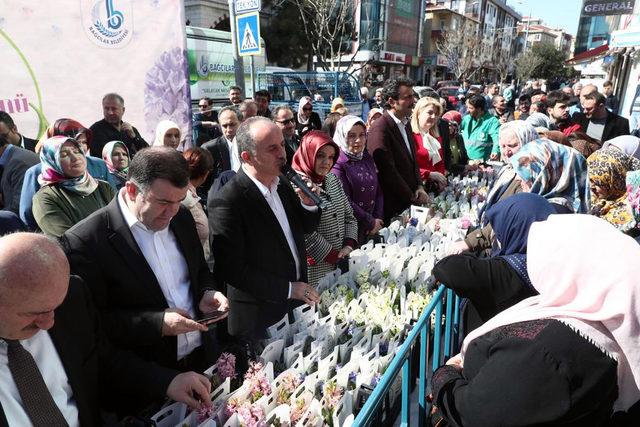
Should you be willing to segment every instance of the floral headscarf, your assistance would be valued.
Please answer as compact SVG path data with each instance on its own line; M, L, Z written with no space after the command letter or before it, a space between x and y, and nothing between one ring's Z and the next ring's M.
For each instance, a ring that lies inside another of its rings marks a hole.
M566 207L575 213L589 213L590 193L586 159L575 149L561 145L547 139L542 138L528 143L518 152L511 157L510 162L519 177L531 187L530 192L541 195L551 203L555 203Z
M167 131L171 129L178 129L180 133L180 141L182 138L182 132L179 126L175 122L168 120L162 120L157 124L155 134L155 139L152 146L164 146L164 137Z
M116 175L120 178L126 180L127 178L128 166L122 170L118 170L114 167L112 159L112 154L114 149L118 146L124 149L130 160L130 155L128 149L125 144L121 141L111 141L103 147L102 153L102 157L105 162L110 173Z
M348 132L357 124L361 124L366 131L366 127L361 118L353 115L347 115L339 120L336 125L336 129L333 136L333 141L339 146L340 150L346 154L349 159L356 160L361 160L364 154L364 150L358 154L354 154L349 151L347 136Z
M75 120L67 118L62 118L57 120L48 127L45 133L39 141L35 149L36 153L39 153L46 140L54 136L65 136L76 139L82 134L86 135L86 141L88 150L91 146L93 134L91 130L85 127ZM87 150L85 154L89 154Z
M312 101L310 97L306 96L302 96L299 102L297 114L297 119L299 124L304 125L308 124L310 117L309 118L305 118L303 108L307 105L312 105Z
M589 178L591 183L600 187L606 192L606 197L601 197L592 191L591 196L592 209L590 213L604 219L622 231L626 231L632 228L636 224L627 200L626 175L632 165L631 158L617 149L609 148L596 151L587 159Z
M74 192L83 195L89 195L97 188L98 182L92 177L91 177L86 169L83 176L72 178L66 177L60 164L60 152L62 147L66 142L70 142L82 152L80 145L74 139L64 136L53 136L45 141L40 152L40 158L42 166L42 171L38 178L38 180L41 186L52 185L57 185Z
M627 200L630 206L632 214L636 223L636 224L640 224L640 171L629 171L626 176L626 182Z
M317 154L324 146L329 145L333 146L336 151L334 165L337 160L339 152L339 147L325 132L314 130L307 133L303 138L298 149L295 153L292 160L292 168L297 171L303 173L315 183L321 185L324 181L324 177L315 173L315 163Z

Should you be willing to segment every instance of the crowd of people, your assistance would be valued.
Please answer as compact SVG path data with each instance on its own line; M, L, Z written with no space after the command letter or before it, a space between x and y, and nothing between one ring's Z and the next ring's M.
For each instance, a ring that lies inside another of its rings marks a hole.
M624 425L640 412L640 349L638 245L633 239L640 235L640 139L630 135L628 121L616 114L617 104L593 85L575 85L546 93L537 82L518 93L515 86L488 85L486 92L464 81L456 109L432 90L416 94L411 80L400 77L387 80L360 115L350 114L341 97L334 98L324 121L314 109L315 98L301 97L296 108L272 104L269 91L259 91L245 100L239 87L230 88L228 104L218 110L211 99L200 99L193 123L193 140L188 142L176 122L160 121L150 147L133 125L124 121L124 98L111 92L102 99L104 117L87 128L71 118L56 119L38 141L22 136L8 113L0 113L0 276L0 425L95 425L108 412L118 417L143 411L166 396L198 408L205 403L211 384L199 373L213 364L223 349L233 347L249 355L269 327L301 305L319 303L318 282L327 273L344 266L349 254L414 205L425 205L448 185L448 177L481 169L497 173L479 215L479 227L448 248L448 255L433 268L434 277L465 299L461 352L433 375L433 401L444 425ZM285 172L291 167L298 181Z

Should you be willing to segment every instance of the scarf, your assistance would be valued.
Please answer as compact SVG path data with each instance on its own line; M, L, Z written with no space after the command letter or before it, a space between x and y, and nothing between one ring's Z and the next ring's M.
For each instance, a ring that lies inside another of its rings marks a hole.
M315 171L315 162L317 153L326 145L332 145L335 149L335 153L334 166L339 154L339 147L325 132L314 130L307 133L302 140L292 159L292 168L298 172L302 173L308 177L313 183L320 185L324 183L324 176L318 175Z
M335 131L333 136L333 140L344 154L351 160L358 161L362 159L364 154L364 150L366 150L366 145L363 151L357 154L352 154L349 150L347 139L348 132L357 124L361 124L365 130L366 126L361 118L353 115L348 115L343 117L337 122Z
M630 206L632 214L636 222L636 224L640 224L640 171L632 171L627 173L626 178L626 182L627 200Z
M638 282L640 275L640 247L632 238L621 233L605 221L590 215L551 215L546 221L534 223L531 227L528 240L527 269L533 285L540 295L528 298L500 313L472 332L465 338L462 349L463 360L470 343L476 338L502 326L539 319L557 319L594 344L617 362L618 397L614 404L614 410L626 410L640 399L640 325L637 311L640 306L640 286ZM584 254L599 253L597 262Z
M167 131L171 129L178 129L180 132L180 140L182 137L182 132L179 127L175 122L168 120L162 120L157 124L155 134L155 139L152 146L164 146L164 137Z
M536 112L527 117L526 122L530 124L535 128L541 128L550 129L551 125L551 121L550 121L549 117L542 113Z
M110 141L103 147L102 154L102 158L105 162L110 173L116 176L122 180L126 181L127 179L128 166L120 170L116 169L113 164L112 157L113 150L118 146L124 149L128 156L130 160L130 155L128 149L125 144L121 141Z
M427 150L429 154L429 158L433 166L443 160L439 152L441 145L440 141L428 132L421 132L422 136L423 146Z
M56 185L78 194L86 196L92 193L98 186L97 180L90 176L86 168L86 156L85 159L85 172L81 177L70 178L65 175L60 164L60 152L63 145L67 142L71 143L84 155L80 146L74 139L64 136L53 136L45 141L40 152L40 157L42 168L38 181L42 187L49 185Z
M519 177L531 187L530 192L541 195L550 202L562 205L576 213L588 213L590 208L590 193L586 160L582 155L572 148L561 145L544 138L540 138L526 145L518 152L511 157L510 162Z
M309 122L311 116L308 117L310 118L305 118L303 108L307 105L312 105L312 101L310 97L306 96L302 96L299 102L297 114L297 119L299 124L303 125L307 125Z
M640 159L640 138L630 135L623 135L611 139L607 141L603 144L603 148L608 148L609 146L613 146L629 156Z
M592 185L596 185L606 192L606 197L598 196L595 192L591 193L592 214L602 218L622 231L628 231L636 225L630 206L627 200L626 177L628 171L640 169L639 161L632 157L627 155L615 148L604 148L593 153L587 160L590 181Z
M337 98L334 98L331 104L330 111L332 113L337 111L337 109L338 109L345 106L345 102L344 102L343 98L339 97L335 97Z

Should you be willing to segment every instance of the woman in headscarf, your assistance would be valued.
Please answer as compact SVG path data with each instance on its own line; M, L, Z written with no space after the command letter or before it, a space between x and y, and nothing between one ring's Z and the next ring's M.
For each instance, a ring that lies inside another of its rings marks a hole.
M331 113L338 112L338 109L343 108L345 108L345 104L344 99L340 97L337 97L332 100L330 110Z
M457 111L452 110L443 114L442 119L446 120L448 124L449 134L449 142L451 154L451 158L449 164L450 172L455 175L463 174L467 170L468 158L463 138L459 131L462 119L462 115Z
M63 118L57 120L48 127L45 133L36 146L36 153L40 153L45 142L50 138L54 136L66 136L76 140L85 154L88 173L96 179L108 182L115 190L117 186L117 180L110 174L106 163L101 159L89 155L92 138L92 131L75 120L67 118ZM33 198L40 188L40 184L38 178L42 171L42 163L38 163L27 170L25 174L20 200L20 208L19 212L22 220L32 230L38 230L37 222L34 219L32 210L33 202Z
M561 145L545 139L540 139L526 145L510 159L511 164L520 179L522 190L541 195L552 204L558 213L588 213L590 209L590 194L586 159L579 153L575 149Z
M60 136L54 136L45 142L40 153L42 172L38 179L42 187L34 196L33 207L33 215L40 229L47 235L59 237L68 229L97 210L107 205L116 194L115 190L106 182L97 180L87 172L85 155L79 143L71 138Z
M640 169L640 160L627 155L615 148L604 148L592 154L587 160L588 170L591 189L591 214L602 218L624 232L628 232L634 229L636 222L632 214L627 198L626 178L627 172Z
M627 173L626 178L626 183L627 201L631 209L631 212L636 223L636 227L629 233L630 235L637 234L636 241L640 242L640 171L632 171Z
M209 259L210 252L209 237L209 225L207 216L197 194L197 188L201 186L206 180L213 167L213 158L210 152L206 149L199 147L187 149L183 154L188 164L190 178L186 198L180 203L190 211L196 224L196 229L204 251L205 259Z
M490 258L480 257L474 254L462 254L448 256L437 263L433 270L434 277L463 298L468 298L480 317L480 324L488 320L499 312L536 293L532 288L526 269L527 240L531 224L538 221L543 221L555 212L551 205L541 196L529 193L518 193L492 206L484 217L491 226L495 236ZM471 330L478 326L478 322L469 322L465 330Z
M299 102L297 115L295 115L296 123L296 134L300 140L307 132L313 130L321 130L322 124L318 113L314 112L311 98L307 96L303 96Z
M326 133L319 131L310 131L302 140L300 145L293 158L292 168L302 175L306 176L319 187L319 197L329 203L327 208L322 209L320 222L317 229L314 233L305 235L305 243L307 252L308 274L308 283L315 287L321 278L335 269L338 262L347 256L357 246L358 228L350 203L343 189L340 181L331 171L339 155L339 148Z
M123 187L127 179L127 174L130 161L129 152L125 144L121 141L109 141L103 148L102 155L104 162L105 162L110 173L116 182L116 189L118 190Z
M499 143L502 161L506 163L500 170L488 194L484 205L479 214L480 222L483 226L469 233L464 240L453 244L449 250L449 254L456 254L465 251L479 252L491 248L493 241L493 231L491 225L486 222L484 218L485 212L498 202L522 191L520 181L510 162L511 158L525 146L538 138L538 134L532 125L522 120L517 120L501 125L499 133Z
M166 146L177 150L181 142L181 131L179 127L175 122L168 120L162 120L156 125L155 139L152 146Z
M629 156L631 156L637 159L640 159L640 138L630 135L623 135L611 139L603 143L603 148L607 148L612 147L617 149Z
M526 425L581 426L631 425L638 420L638 401L640 397L640 328L638 321L640 302L640 263L640 248L633 239L620 233L607 222L589 215L552 215L545 221L531 225L527 246L527 269L532 285L539 293L500 313L465 338L461 352L434 373L432 380L434 403L447 425L502 426ZM598 253L598 261L586 255Z
M382 190L378 183L377 172L373 159L366 149L366 130L364 122L358 116L348 115L338 121L333 139L340 149L340 153L332 171L340 180L344 191L349 201L358 222L358 243L363 244L370 237L376 234L384 226L383 219L383 197Z
M366 124L367 130L370 128L373 123L383 115L383 110L379 108L374 108L370 109L368 114L367 117L367 122Z
M443 140L438 128L438 122L443 110L438 99L428 97L424 97L419 99L414 108L411 117L411 127L414 135L415 145L415 156L418 166L421 178L426 189L430 183L435 184L435 188L440 191L446 187L447 183L444 156Z
M545 128L543 129L549 130L551 126L551 122L548 116L540 112L535 112L530 114L526 121L528 123L532 125L535 129L541 128Z

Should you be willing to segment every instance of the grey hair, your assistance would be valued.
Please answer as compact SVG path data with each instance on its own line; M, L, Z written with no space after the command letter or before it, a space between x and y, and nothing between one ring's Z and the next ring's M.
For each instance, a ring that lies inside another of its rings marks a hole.
M104 103L106 100L113 99L117 100L123 107L124 105L124 100L122 96L116 93L107 93L107 94L103 96L102 102Z
M272 124L273 122L267 118L260 116L255 116L248 119L241 123L236 133L235 139L238 147L238 153L245 151L249 152L254 157L256 153L256 142L253 133L254 127L260 124Z
M526 144L530 142L539 138L539 136L534 126L527 122L522 120L517 120L509 122L502 125L499 130L499 139L502 140L507 133L513 133L522 145Z
M219 117L226 111L230 111L234 113L239 121L242 121L242 114L237 106L225 106L219 111L218 116Z
M276 107L272 115L274 118L277 117L278 113L283 110L286 110L294 114L292 108L287 105L280 105Z

